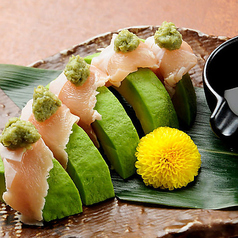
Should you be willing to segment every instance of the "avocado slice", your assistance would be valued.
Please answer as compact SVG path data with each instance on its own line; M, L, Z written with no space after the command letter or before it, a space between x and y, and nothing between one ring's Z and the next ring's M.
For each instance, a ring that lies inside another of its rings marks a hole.
M99 93L96 97L97 97L97 102L95 108L102 116L102 120L97 120L91 124L94 130L106 156L110 162L114 170L124 179L125 179L131 176L135 173L135 166L134 166L136 159L135 154L137 145L139 141L139 137L135 128L131 120L125 111L123 107L119 101L107 87L104 86L97 89Z
M44 221L48 222L56 219L60 219L68 216L80 213L83 211L82 204L79 193L75 185L67 173L59 163L56 159L53 159L53 167L49 173L49 177L47 180L49 187L47 196L45 198L45 205L43 209L43 217Z
M91 140L86 133L82 128L75 124L74 124L72 128L72 132L70 136L69 141L66 147L66 151L68 154L68 160L67 171L71 177L78 189L82 200L84 205L91 205L95 203L101 202L107 199L111 198L115 196L114 191L113 185L111 179L110 172L108 166L103 158Z
M191 127L195 119L197 111L197 105L195 89L194 88L189 74L187 72L177 84L175 88L175 93L172 98L172 101L179 120L180 126L183 127L187 128Z
M97 53L92 54L85 57L84 56L84 60L87 62L85 63L91 64L92 59L95 57L99 56L101 52L97 52Z
M47 180L49 187L47 195L45 198L45 204L43 210L43 217L44 221L48 222L56 219L60 219L68 216L80 213L83 211L82 204L79 193L75 185L67 173L59 163L56 159L53 159L53 167L49 173L49 177ZM4 202L2 198L3 193L6 191L5 183L4 170L4 166L2 160L0 156L0 189L1 201Z
M119 92L111 86L107 88L117 97L117 98L122 105L128 115L132 121L132 122L136 129L138 134L139 138L141 138L146 135L145 134L142 127L140 122L137 117L133 108Z
M3 194L6 190L5 182L4 169L4 165L2 160L0 156L0 201L4 202L3 201L2 196Z
M170 97L164 86L154 73L149 69L141 68L137 71L132 73L127 76L122 82L120 87L114 87L126 100L133 108L140 122L145 134L146 134L161 126L167 126L177 128L179 127L178 119L173 105Z

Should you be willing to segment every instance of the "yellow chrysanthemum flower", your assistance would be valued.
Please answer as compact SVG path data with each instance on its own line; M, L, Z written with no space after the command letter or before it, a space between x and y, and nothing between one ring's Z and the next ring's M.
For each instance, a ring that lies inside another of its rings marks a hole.
M194 177L198 175L198 171L201 165L201 156L196 146L190 137L185 133L177 129L166 127L160 127L143 137L138 145L136 154L137 160L135 164L138 174L141 175L146 186L152 185L155 188L159 188L172 190L175 188L181 188L194 180Z

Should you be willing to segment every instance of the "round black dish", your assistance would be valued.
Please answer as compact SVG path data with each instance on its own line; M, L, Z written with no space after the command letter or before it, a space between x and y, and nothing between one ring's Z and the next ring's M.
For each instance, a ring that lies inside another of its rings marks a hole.
M204 67L203 74L203 81L205 94L208 105L211 111L210 124L212 129L217 136L224 140L229 141L233 143L237 140L237 147L238 145L238 116L231 111L229 106L227 102L224 97L224 91L233 88L238 87L238 36L229 40L222 44L213 51L207 60Z

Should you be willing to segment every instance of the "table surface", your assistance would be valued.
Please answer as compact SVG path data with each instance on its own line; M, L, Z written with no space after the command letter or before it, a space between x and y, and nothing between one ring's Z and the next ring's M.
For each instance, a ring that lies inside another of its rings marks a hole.
M130 26L159 25L164 21L171 21L175 23L177 27L182 27L195 29L210 35L234 37L238 34L238 0L201 0L197 1L193 0L146 0L99 0L93 0L89 1L83 0L10 0L0 0L0 29L1 33L0 42L1 50L0 59L0 63L4 63L22 65L28 65L36 61L50 56L62 50L67 49L74 45L82 42L96 35L118 30Z

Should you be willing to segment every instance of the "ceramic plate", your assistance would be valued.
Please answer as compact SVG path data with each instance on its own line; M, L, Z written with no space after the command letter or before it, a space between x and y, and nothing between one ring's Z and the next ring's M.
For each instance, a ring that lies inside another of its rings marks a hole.
M17 218L17 213L4 204L0 202L0 237L104 237L204 237L222 237L232 236L238 233L238 211L234 210L230 211L218 210L186 209L171 208L145 204L123 202L115 198L99 204L84 208L84 213L52 222L43 227L33 227L22 225ZM184 37L182 38L190 44L198 58L198 63L190 72L191 77L195 86L202 87L202 72L205 61L211 52L228 38L224 37L209 36L198 31L184 28L178 29ZM113 32L101 35L62 51L48 58L33 63L29 66L38 68L63 70L71 54L85 56L94 53L99 49L107 46L110 42ZM0 131L4 127L5 123L10 117L19 115L20 109L0 90ZM141 27L130 27L129 30L135 33L141 38L145 38L154 34L157 26L145 26Z

